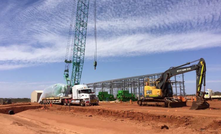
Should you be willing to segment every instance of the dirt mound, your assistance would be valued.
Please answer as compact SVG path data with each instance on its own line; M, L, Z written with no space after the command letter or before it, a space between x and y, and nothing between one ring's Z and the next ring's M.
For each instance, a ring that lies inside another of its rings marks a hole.
M32 105L29 103L27 104L21 104L15 105L17 104L12 105L14 104L10 105L5 105L4 107L0 107L0 113L7 114L9 114L9 111L13 111L15 114L26 110L33 109L41 108L43 106L37 105Z
M148 126L153 126L157 128L161 131L167 131L167 129L172 130L175 128L179 128L190 129L196 131L202 132L209 131L215 131L217 127L220 131L220 121L214 122L214 120L221 120L220 109L220 103L213 103L214 107L210 109L202 110L197 111L189 110L190 105L187 107L172 109L157 107L140 107L135 104L117 103L113 104L109 103L103 103L98 106L85 107L75 106L69 106L69 107L61 105L55 105L51 106L47 104L48 109L44 110L48 112L54 111L54 113L65 114L78 115L83 115L87 117L94 118L92 117L98 118L102 118L115 121L134 122L140 124L144 124Z
M19 106L29 105L33 105L30 103L14 103L12 104L0 105L0 108L5 107Z
M136 112L130 110L126 111L122 110L115 110L99 108L92 108L72 107L71 110L71 112L77 113L78 112L94 115L97 115L107 117L111 117L109 116L120 118L126 118L131 120L135 120L143 122L148 121L152 121L165 123L174 124L178 124L184 126L188 125L191 121L191 118L193 117L187 116L182 116L164 115L157 115L148 113ZM62 107L57 107L56 110L67 111L69 111L69 107L65 107L61 106Z
M221 120L216 120L214 121L207 126L206 129L214 129L212 130L217 129L221 128Z

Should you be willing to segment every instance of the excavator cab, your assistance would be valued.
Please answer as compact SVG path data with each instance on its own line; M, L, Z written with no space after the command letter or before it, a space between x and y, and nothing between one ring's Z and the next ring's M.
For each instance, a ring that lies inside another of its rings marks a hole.
M144 92L144 96L147 97L162 98L163 97L163 93L162 93L161 89L157 89L155 85L155 81L151 80L153 79L148 78L144 81L147 81L145 83Z
M169 81L165 83L165 87L166 88L162 89L165 93L164 94L165 96L163 97L173 97L173 91L172 86L170 81Z
M156 86L155 85L157 81L154 81L148 78L147 77L145 88L144 86L145 94L144 92L145 97L161 98L168 97L173 97L173 90L171 84L171 82L169 81L165 83L164 89L160 89L156 88Z

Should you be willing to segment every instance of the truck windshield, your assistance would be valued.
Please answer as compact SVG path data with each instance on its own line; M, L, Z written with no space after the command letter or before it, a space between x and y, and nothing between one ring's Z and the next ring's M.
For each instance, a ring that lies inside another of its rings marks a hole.
M78 91L81 93L92 93L91 89L87 89L83 90Z

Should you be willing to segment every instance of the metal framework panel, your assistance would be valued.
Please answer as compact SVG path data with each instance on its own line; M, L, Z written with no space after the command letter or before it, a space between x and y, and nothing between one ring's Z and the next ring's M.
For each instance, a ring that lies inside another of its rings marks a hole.
M98 94L98 92L103 91L107 91L111 94L112 94L116 97L118 90L128 90L130 93L135 94L136 97L139 98L144 95L144 91L145 79L149 78L150 79L154 81L157 79L161 76L161 73L156 73L158 74L151 74L138 76L123 78L110 80L98 82L90 83L86 84L88 85L88 87L92 88L95 93ZM172 77L171 80L171 82L175 88L173 88L176 95L177 95L177 89L180 88L180 95L185 95L184 77L184 73L183 75L179 81L176 80L176 77Z

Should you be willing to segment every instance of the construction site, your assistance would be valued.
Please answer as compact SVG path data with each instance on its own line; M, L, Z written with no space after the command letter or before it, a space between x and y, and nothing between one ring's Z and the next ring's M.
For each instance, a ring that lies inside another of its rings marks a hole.
M221 134L221 95L214 94L213 89L206 89L207 77L207 73L206 58L202 57L183 63L178 61L160 72L154 72L149 74L143 73L142 75L98 81L92 80L92 82L82 84L82 74L84 65L86 45L88 25L89 7L93 6L94 11L94 36L93 40L95 43L93 66L94 71L96 71L98 64L97 56L99 56L97 49L99 42L97 42L97 4L95 0L92 6L89 0L76 0L71 13L69 35L67 42L66 51L64 62L65 68L60 68L64 70L60 77L64 77L64 82L54 84L50 86L33 90L30 96L30 101L22 102L13 101L9 98L4 98L0 99L0 134L94 134L150 134L154 133L177 134ZM189 72L194 72L194 75L190 78L196 82L192 90L194 94L188 95L186 87L185 74Z
M52 105L48 104L44 106L34 103L11 104L0 106L0 124L1 134L12 133L27 133L31 134L44 133L53 133L57 134L66 133L80 134L89 133L94 134L101 133L116 134L120 133L124 134L129 133L136 133L140 134L153 133L177 133L179 134L188 133L192 134L203 133L219 134L221 130L221 116L220 114L221 110L221 101L209 101L210 108L205 110L188 110L191 106L191 101L188 101L186 107L172 108L139 106L134 102L130 104L129 102L115 103L102 102L97 106L86 107L72 106L69 107L60 105ZM7 114L9 110L13 110L15 114L11 115Z

